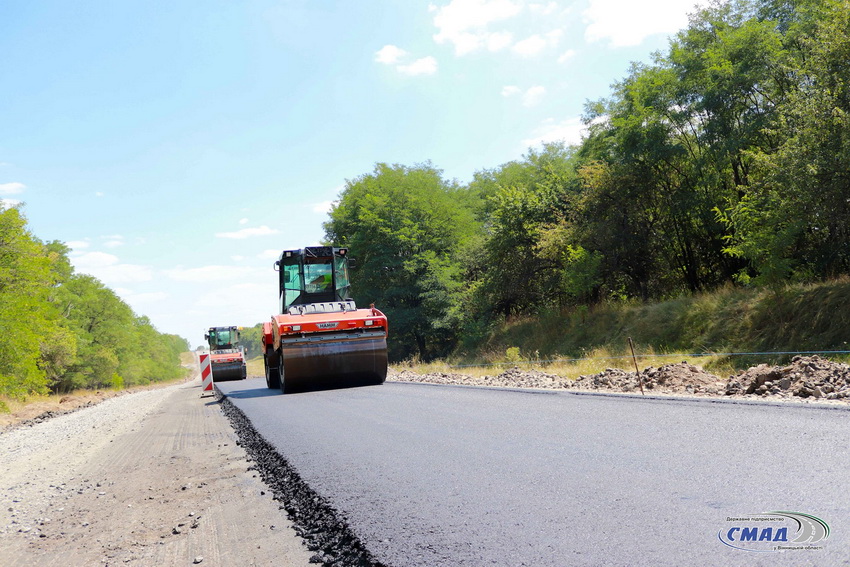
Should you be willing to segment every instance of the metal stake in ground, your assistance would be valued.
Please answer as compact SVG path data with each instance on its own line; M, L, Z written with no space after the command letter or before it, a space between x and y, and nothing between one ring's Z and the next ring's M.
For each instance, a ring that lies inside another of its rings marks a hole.
M632 338L628 336L628 341L630 346L634 364L640 389L642 395L644 395L644 392L642 384L642 379L640 375L640 371L637 364L636 359Z

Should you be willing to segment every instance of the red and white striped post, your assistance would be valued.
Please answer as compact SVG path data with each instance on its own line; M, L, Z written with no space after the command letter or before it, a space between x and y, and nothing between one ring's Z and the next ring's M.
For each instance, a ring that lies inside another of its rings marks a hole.
M202 380L202 397L208 392L213 395L213 379L211 369L211 362L209 353L200 353L199 356L200 371Z

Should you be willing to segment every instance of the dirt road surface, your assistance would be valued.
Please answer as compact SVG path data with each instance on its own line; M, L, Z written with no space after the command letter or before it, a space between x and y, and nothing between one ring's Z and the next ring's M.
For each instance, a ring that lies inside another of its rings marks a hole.
M164 388L125 395L29 426L22 426L0 433L0 565L4 567L122 565L153 566L308 566L310 555L284 514L249 463L229 423L213 397L202 398L199 379Z

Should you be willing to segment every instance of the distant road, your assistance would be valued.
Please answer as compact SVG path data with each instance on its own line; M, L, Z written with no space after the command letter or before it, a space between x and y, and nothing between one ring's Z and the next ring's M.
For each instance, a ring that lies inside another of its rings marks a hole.
M262 379L217 384L312 487L348 518L350 526L379 561L395 567L476 566L523 566L548 567L620 565L672 566L719 565L850 565L850 411L844 407L661 399L397 383L354 389L284 395L266 389ZM727 519L772 511L794 511L825 519L832 531L819 550L756 553L724 546L717 535L730 529Z

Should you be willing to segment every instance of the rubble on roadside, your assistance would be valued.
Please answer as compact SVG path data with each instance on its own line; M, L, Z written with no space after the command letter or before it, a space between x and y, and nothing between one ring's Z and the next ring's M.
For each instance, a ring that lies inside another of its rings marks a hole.
M649 367L640 372L643 390L661 393L690 394L704 394L717 395L723 392L724 385L723 380L715 375L705 371L701 368L683 361L679 363L664 365L659 368ZM581 376L575 381L578 388L595 390L603 389L627 392L639 391L641 386L638 382L638 373L625 371L620 369L608 369L603 372L595 375Z
M752 395L811 398L833 400L850 398L850 365L843 363L837 363L815 356L795 356L788 366L772 366L761 364L730 378L726 386L726 395Z
M591 375L584 375L575 380L537 370L513 367L498 374L477 377L456 373L437 372L421 374L406 369L401 371L391 370L388 379L392 381L500 387L620 392L639 392L642 386L645 393L708 396L755 396L785 398L802 398L850 401L850 365L831 361L815 356L795 356L788 366L772 366L761 364L732 376L725 380L686 361L659 367L648 367L639 373L613 368Z

